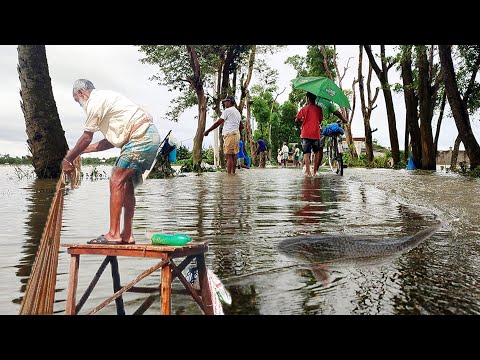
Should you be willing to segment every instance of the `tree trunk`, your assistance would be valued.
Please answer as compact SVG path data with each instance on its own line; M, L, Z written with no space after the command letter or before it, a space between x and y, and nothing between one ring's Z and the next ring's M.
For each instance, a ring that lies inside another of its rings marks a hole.
M437 123L435 136L434 140L434 144L435 154L437 154L438 148L438 142L440 131L442 121L445 107L446 103L446 93L444 90L442 97L441 105L440 107L440 111Z
M250 95L249 91L247 91L245 99L246 103L246 126L247 140L249 144L250 148L251 161L253 165L253 154L255 150L255 146L252 133L251 120L251 110Z
M411 51L413 46L409 46L402 49L402 54L400 62L404 93L404 98L406 109L406 127L410 136L411 142L412 159L416 168L421 168L421 163L422 153L420 130L418 123L418 98L415 93L413 81L412 64ZM406 139L405 154L406 159L408 159L408 139Z
M445 85L447 96L461 141L464 145L468 157L469 157L471 170L480 165L480 147L474 136L471 126L468 111L466 104L462 101L458 87L451 55L451 50L450 45L439 45L439 52L442 69L444 77Z
M352 158L357 159L358 157L351 130L351 123L352 125L353 118L355 111L356 102L355 89L355 84L359 81L355 78L352 83L352 109L349 115L347 111L347 123L345 126L345 134Z
M460 143L461 143L461 139L459 135L457 135L451 155L451 161L450 168L451 170L455 170L457 163L458 156Z
M187 52L189 56L191 66L193 73L190 83L195 90L197 96L198 108L198 124L196 134L194 138L192 153L192 160L194 169L198 171L200 169L200 165L202 158L202 146L205 128L206 126L207 104L207 99L204 92L202 76L201 75L200 66L197 55L194 49L191 45L186 45Z
M53 94L46 53L45 45L19 45L17 49L18 53L18 64L17 69L21 87L20 93L21 99L21 108L24 115L28 139L27 143L32 156L32 164L38 178L58 178L61 173L61 163L68 149L68 146L60 120Z
M385 46L381 44L381 58L382 70L377 64L374 58L370 45L364 45L367 55L372 66L382 86L386 106L390 140L391 150L394 166L398 167L400 160L399 146L397 129L396 128L396 120L392 96L388 79L388 71L391 66L386 63L385 52Z
M359 47L359 58L358 73L359 93L361 104L361 108L363 116L364 124L365 140L366 154L366 158L369 163L372 163L374 159L373 150L373 145L372 132L370 124L370 119L372 110L372 103L370 87L371 73L371 64L369 67L369 74L367 83L368 101L368 105L366 104L365 97L365 92L363 76L362 72L363 52L361 44ZM378 94L378 89L375 96L375 99Z
M361 109L363 117L365 138L366 158L369 163L373 162L373 147L372 134L369 121L368 113L366 109L366 106L364 92L364 83L362 71L362 67L363 55L362 47L360 44L359 49L358 77L359 89L359 94L361 105Z
M418 98L419 106L420 128L420 132L422 151L421 169L426 170L436 170L436 156L433 142L432 125L433 111L435 103L436 92L431 85L431 72L429 68L429 63L427 57L426 47L422 45L417 47L417 58L418 80Z

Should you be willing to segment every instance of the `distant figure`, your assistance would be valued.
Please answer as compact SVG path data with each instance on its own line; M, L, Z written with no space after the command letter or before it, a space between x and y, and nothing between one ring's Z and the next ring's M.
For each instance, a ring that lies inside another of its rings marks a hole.
M72 162L81 154L106 150L114 147L121 148L121 152L115 163L110 180L110 226L109 231L87 242L91 244L135 244L133 233L133 221L135 205L134 187L138 186L143 180L141 175L151 167L155 159L160 143L160 136L151 116L139 106L124 96L113 91L96 89L91 81L84 79L77 79L73 85L73 98L84 110L86 117L83 134L81 135L73 149L69 150L62 163L62 171L69 172L73 170ZM93 136L96 131L101 131L105 138L96 143L92 144ZM120 233L120 227L122 208L124 216L124 230ZM92 216L95 216L95 211L104 211L104 208L92 209Z
M249 156L247 156L249 155L245 153L245 167L248 169L250 169L251 165L251 160Z
M204 132L204 136L208 136L209 132L215 129L223 123L224 123L222 133L224 142L223 147L224 152L227 162L227 174L235 174L237 154L239 152L238 145L240 138L240 132L243 128L243 125L241 121L241 114L235 106L235 98L232 96L228 96L222 100L222 104L225 108L220 117L211 127Z
M282 161L283 167L287 167L288 157L289 153L289 149L286 142L284 142L282 148Z
M295 143L294 148L293 159L294 167L298 167L299 165L299 160L300 150L299 148Z
M280 167L282 164L282 150L280 149L278 149L277 156L277 163Z
M243 168L249 168L250 166L250 159L247 161L249 162L247 166L246 162L247 160L246 159L247 157L243 141L240 139L238 146L239 146L239 151L237 154L237 167L238 169Z
M306 95L307 101L307 105L302 108L295 117L295 122L301 124L301 132L300 136L302 140L302 147L306 169L306 174L308 177L312 176L310 166L310 155L313 151L314 155L313 176L315 176L318 167L317 163L319 160L320 125L323 118L322 108L314 103L317 96L307 91Z
M252 156L254 156L258 153L260 157L260 167L265 168L267 146L264 140L260 137L259 138L257 142L257 147Z

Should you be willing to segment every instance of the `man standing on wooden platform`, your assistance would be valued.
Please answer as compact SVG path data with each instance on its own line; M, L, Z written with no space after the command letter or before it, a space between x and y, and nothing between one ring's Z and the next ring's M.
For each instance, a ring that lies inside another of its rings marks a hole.
M121 148L121 152L115 163L110 180L110 228L108 232L87 242L91 244L135 244L133 233L133 220L135 204L134 188L142 183L142 174L151 167L155 159L160 143L160 136L151 116L139 106L124 96L113 91L96 89L91 81L84 79L74 81L73 88L73 98L84 110L86 114L86 120L83 133L78 140L74 148L69 151L62 162L62 171L69 172L73 170L73 160L83 153L102 151L115 147ZM91 145L95 131L101 131L105 138ZM124 210L124 228L120 233L120 221L122 206Z

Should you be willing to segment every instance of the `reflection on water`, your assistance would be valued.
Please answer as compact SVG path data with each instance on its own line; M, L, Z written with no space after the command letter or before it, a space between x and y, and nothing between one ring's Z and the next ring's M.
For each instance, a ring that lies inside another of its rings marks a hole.
M21 251L22 257L19 262L16 274L21 280L20 294L25 292L28 280L32 267L40 242L47 219L52 200L54 196L57 182L50 180L45 180L35 179L25 187L27 204L26 211L28 215L26 220L24 233L22 237L26 240L23 242ZM21 304L21 297L13 300L14 303Z
M480 182L450 174L439 173L347 168L343 177L325 171L317 178L305 178L299 169L241 169L235 177L222 173L208 173L170 179L149 179L137 191L137 208L134 220L134 231L138 242L148 242L143 233L147 229L155 229L168 233L185 233L195 240L208 241L207 265L223 280L233 299L232 305L223 307L227 314L480 314L480 291L478 287L480 206L478 197ZM1 278L0 313L17 314L20 303L47 217L56 182L14 179L12 167L0 167L0 181L4 206L1 211L4 228L0 234ZM278 242L290 237L311 234L396 238L411 235L437 222L455 218L461 219L438 232L409 252L366 262L358 261L329 264L330 281L325 286L316 280L307 264L277 251ZM109 197L107 180L83 181L80 188L69 192L65 197L61 238L62 243L82 243L108 231ZM60 248L55 313L64 314L68 277L69 255ZM150 259L119 258L122 284L126 284L157 261ZM102 261L102 256L82 256L79 277L77 299L82 295ZM109 269L104 274L82 310L87 312L113 293ZM200 314L198 307L189 297L175 293L172 297L172 313ZM126 312L130 314L142 303L146 295L127 292L124 296ZM140 282L138 286L156 286L159 278L158 272ZM146 314L159 314L158 298ZM116 314L113 304L103 309L99 314ZM179 290L181 286L176 280L172 287Z

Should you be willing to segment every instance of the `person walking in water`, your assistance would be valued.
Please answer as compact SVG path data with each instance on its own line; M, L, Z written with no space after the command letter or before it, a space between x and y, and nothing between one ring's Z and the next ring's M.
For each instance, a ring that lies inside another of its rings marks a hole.
M266 164L266 157L267 147L266 142L261 138L263 137L259 137L257 143L257 147L253 154L252 153L252 158L258 153L260 157L259 163L261 168L265 168Z
M134 188L143 183L142 174L151 167L155 159L160 143L160 136L151 116L139 106L121 94L108 90L99 90L95 88L92 82L86 79L77 79L73 85L73 98L85 110L86 118L83 134L79 138L73 149L69 150L62 162L62 169L67 173L73 170L73 162L80 154L106 150L115 147L122 149L114 165L110 179L110 226L107 232L87 242L91 244L132 244L136 242L133 233L133 221L135 206ZM93 136L96 131L101 131L105 138L96 143L92 144ZM120 224L122 208L124 208L124 230L120 233Z
M224 141L223 148L227 163L227 174L235 174L235 171L237 163L237 153L239 152L239 148L238 144L240 139L240 132L243 128L243 125L241 121L241 114L235 106L235 98L232 96L228 96L222 100L222 104L225 108L220 117L211 127L204 132L204 136L208 136L211 131L215 129L223 123L224 125L222 130L223 140Z
M313 150L314 155L313 160L313 176L315 176L318 167L317 164L319 157L320 126L323 116L322 108L315 104L316 97L313 93L307 92L306 94L307 104L298 113L295 118L295 122L301 124L301 132L300 137L302 140L302 148L304 155L304 160L306 168L306 176L312 176L310 165L310 156Z
M289 149L286 142L283 142L282 151L282 163L283 167L287 167L289 151Z

